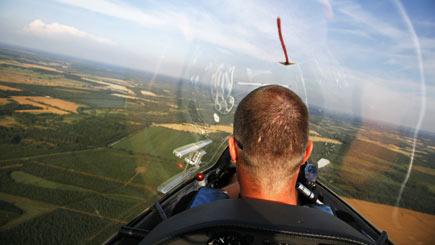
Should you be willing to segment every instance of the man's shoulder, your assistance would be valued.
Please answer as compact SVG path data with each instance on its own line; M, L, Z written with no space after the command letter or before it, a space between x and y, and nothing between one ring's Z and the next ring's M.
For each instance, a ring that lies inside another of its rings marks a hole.
M190 206L190 208L191 208L205 204L216 200L227 199L229 198L227 193L225 191L218 189L203 187L204 188L200 188L198 192L195 196Z
M313 208L326 213L330 214L334 216L334 213L332 209L329 205L321 204L307 204L302 206L306 207Z

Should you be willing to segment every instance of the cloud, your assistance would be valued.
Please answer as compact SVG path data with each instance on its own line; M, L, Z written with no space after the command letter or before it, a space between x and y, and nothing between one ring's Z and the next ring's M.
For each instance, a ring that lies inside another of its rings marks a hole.
M329 0L318 0L318 2L322 4L324 7L324 12L328 19L332 19L333 17L333 10L331 4Z
M163 13L150 14L146 13L139 9L122 3L116 3L104 0L95 0L91 1L83 0L58 0L58 2L78 7L102 14L119 18L132 21L146 26L155 26L160 27L167 23L167 16Z
M147 9L147 12L139 8L123 3L107 1L108 0L95 0L91 1L83 0L56 0L59 2L72 6L77 7L101 14L132 22L150 29L155 29L169 31L178 30L184 35L187 40L192 40L195 36L195 29L192 23L192 19L188 14L184 14L185 11L181 11L165 3L160 3L158 7L152 7ZM190 15L193 14L197 15L195 9L186 9Z
M29 24L25 29L26 32L34 34L39 36L58 37L62 36L67 37L72 37L90 40L102 44L110 45L114 45L114 41L100 37L81 31L74 27L57 23L47 24L40 19L36 19Z
M368 38L370 37L368 33L358 29L354 29L336 28L329 28L328 30L331 32L335 32L339 34L348 35L353 35L359 37Z
M397 40L406 37L407 32L377 17L361 8L362 7L358 4L351 3L353 4L345 4L339 5L337 11L343 14L348 17L348 24L352 24L359 27L369 31L374 34L378 34L393 40Z
M179 35L184 36L186 42L197 41L203 41L216 46L212 53L231 54L240 53L266 61L277 62L283 58L282 50L278 40L276 26L276 17L282 15L284 39L291 59L299 63L305 63L311 56L315 58L331 50L344 65L350 60L357 60L372 72L385 73L383 64L388 65L388 69L394 69L403 71L415 69L415 52L415 46L409 36L409 32L403 25L395 20L386 19L370 12L357 3L319 0L307 6L292 1L291 6L282 6L281 3L267 4L260 2L248 2L226 1L176 4L165 2L145 2L146 6L142 8L125 3L109 0L56 0L64 4L133 23L149 29L153 33L165 33L169 36ZM186 47L186 43L171 42L169 49L180 50ZM381 64L381 66L375 66L369 64ZM228 50L228 52L219 52L223 50ZM430 40L424 43L430 44ZM319 14L324 17L319 18Z
M279 43L276 26L276 19L279 13L287 16L283 29L284 35L288 46L298 47L299 51L301 46L308 46L306 40L318 40L314 38L307 38L305 34L318 33L309 31L316 23L308 28L303 28L302 21L298 16L292 15L276 6L260 2L254 3L249 2L239 3L235 1L203 2L190 5L185 3L176 5L160 1L156 7L153 2L147 2L147 8L142 9L123 3L105 0L86 1L82 0L57 0L58 2L131 22L157 32L178 33L184 36L186 41L198 40L207 42L222 48L248 55L262 60L275 61L282 59L282 52Z

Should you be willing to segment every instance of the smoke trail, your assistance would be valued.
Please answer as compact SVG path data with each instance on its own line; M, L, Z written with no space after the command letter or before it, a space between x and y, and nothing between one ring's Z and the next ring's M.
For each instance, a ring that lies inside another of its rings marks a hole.
M307 93L306 86L303 74L299 64L296 63L296 65L298 68L300 76L302 83L303 88L305 97L305 103L308 109L309 109L308 101L308 97Z
M421 88L421 92L420 111L417 124L414 131L413 138L413 142L412 151L408 168L407 173L404 180L402 184L395 204L395 208L393 212L393 219L396 224L398 220L398 207L400 203L404 189L409 179L413 165L414 159L415 150L417 141L418 134L421 128L422 123L425 116L426 106L426 89L424 71L423 63L422 58L421 49L418 37L412 24L409 17L403 7L403 6L399 0L393 0L393 1L405 21L408 28L412 35L412 39L415 46L418 60L419 71L420 75Z

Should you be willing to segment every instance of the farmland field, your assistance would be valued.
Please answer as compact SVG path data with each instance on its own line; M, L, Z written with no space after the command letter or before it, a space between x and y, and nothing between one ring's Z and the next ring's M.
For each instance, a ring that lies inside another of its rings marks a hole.
M62 100L49 97L35 96L11 96L12 100L13 100L20 104L29 105L42 108L43 109L25 110L16 110L16 112L25 112L46 113L65 114L72 113L76 113L80 106L74 103Z
M205 128L194 124L181 123L183 124L155 124L155 126L163 127L180 131L188 132L192 133L211 132L215 133L218 132L225 132L231 134L232 134L233 131L232 126L224 125L213 125Z
M172 150L176 148L187 144L191 142L199 141L200 139L194 135L185 132L173 130L169 129L165 127L158 127L152 126L112 146L116 149L121 149L127 151L132 151L138 153L149 153L156 156L164 156L168 157L168 160L174 160L177 158L172 154Z
M401 208L397 208L387 205L353 199L347 199L346 197L345 201L352 205L356 209L365 217L378 227L382 229L388 230L388 234L395 242L403 244L430 243L434 240L431 234L432 229L435 225L435 220L432 215Z
M68 230L68 240L73 243L101 243L161 196L156 192L156 187L172 175L178 172L172 152L172 148L179 147L181 137L183 142L189 143L196 138L189 134L183 134L166 128L156 127L147 128L152 122L168 122L169 104L174 104L173 99L159 94L159 90L153 92L145 85L135 93L131 84L119 78L85 73L71 73L62 61L43 64L36 64L43 61L34 60L34 64L27 63L29 59L9 58L0 61L0 130L2 135L0 145L0 194L1 216L0 239L8 243L34 243L57 244L64 239L64 235L48 236L47 232L51 233L57 229ZM144 98L151 95L165 101L159 102ZM138 137L145 137L146 141L137 141ZM53 227L53 220L62 221ZM160 158L163 151L168 158ZM151 113L156 110L163 114Z
M72 243L84 243L99 244L161 197L156 188L160 184L183 169L184 163L173 154L173 149L204 139L211 139L214 143L206 148L205 162L216 161L224 146L226 137L232 134L232 124L209 124L201 122L201 110L195 110L195 106L186 102L186 98L177 98L177 81L163 76L151 85L152 74L135 72L117 72L118 67L92 68L92 64L75 64L63 57L52 56L49 60L0 47L0 240L8 244L36 243L59 244L66 239ZM315 146L311 161L315 163L325 158L329 164L319 169L320 179L341 196L346 197L364 214L380 210L391 212L398 192L406 175L411 155L415 155L411 174L399 204L404 213L415 212L429 219L434 219L435 173L433 162L435 158L434 137L429 134L423 134L418 138L414 152L412 132L395 127L344 119L334 114L317 114L313 110L311 118L310 137ZM209 98L195 98L202 101L211 108ZM373 222L388 231L384 222ZM429 197L415 201L422 196Z
M11 91L21 91L21 90L16 88L10 87L8 86L0 85L0 90Z

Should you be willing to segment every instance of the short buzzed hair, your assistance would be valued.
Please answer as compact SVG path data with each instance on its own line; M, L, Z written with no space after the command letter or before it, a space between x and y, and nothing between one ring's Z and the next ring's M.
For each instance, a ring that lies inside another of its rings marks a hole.
M239 104L234 117L234 136L236 140L242 148L242 157L245 164L252 177L262 185L268 186L270 192L278 191L286 185L290 181L298 168L305 154L308 142L309 124L309 117L307 108L298 95L288 89L278 85L270 85L258 88L248 94Z

